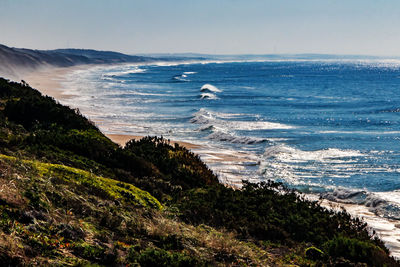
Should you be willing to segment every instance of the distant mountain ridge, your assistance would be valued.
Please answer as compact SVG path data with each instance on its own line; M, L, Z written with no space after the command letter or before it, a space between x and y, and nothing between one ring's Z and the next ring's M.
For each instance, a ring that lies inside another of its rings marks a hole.
M381 57L357 55L341 55L319 54L269 54L259 55L255 54L239 55L215 55L195 53L159 53L147 54L129 55L112 51L102 51L90 49L69 49L39 50L9 47L0 44L0 77L16 80L22 79L25 74L42 67L67 67L85 64L102 64L125 63L136 63L158 61L178 61L193 60L197 61L210 60L305 60L336 60L385 59Z
M41 67L67 67L85 64L102 64L140 62L153 61L157 59L148 57L128 55L116 52L108 51L101 51L85 49L68 49L46 50L36 50L21 48L15 48L6 46L0 44L0 76L4 76L5 78L20 79L23 74L34 70Z
M141 56L129 55L117 52L111 51L102 51L90 49L58 49L54 50L50 50L46 52L61 53L67 55L78 56L87 58L97 63L128 62L141 62L155 60L151 57Z

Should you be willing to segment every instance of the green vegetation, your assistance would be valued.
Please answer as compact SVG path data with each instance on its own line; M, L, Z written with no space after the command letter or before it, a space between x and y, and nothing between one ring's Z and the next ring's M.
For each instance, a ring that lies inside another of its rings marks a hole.
M315 202L308 201L279 183L271 182L257 184L245 183L241 190L230 189L219 183L217 178L197 156L179 145L171 145L166 139L155 137L147 137L138 141L132 140L123 148L109 140L94 125L76 111L63 106L26 85L0 79L0 262L4 265L31 265L110 266L114 265L141 266L185 266L232 265L279 266L288 265L311 266L398 266L380 240L370 235L364 223L343 212L334 212L323 208Z

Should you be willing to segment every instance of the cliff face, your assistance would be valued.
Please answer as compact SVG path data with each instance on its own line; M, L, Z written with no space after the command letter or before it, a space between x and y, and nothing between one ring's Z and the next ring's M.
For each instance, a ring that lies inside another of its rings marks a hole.
M133 56L115 52L107 51L88 50L80 49L39 50L24 49L18 48L13 48L2 45L0 45L0 76L17 80L22 78L24 73L34 70L40 67L50 66L57 67L66 67L83 64L100 64L140 62L155 60L148 57Z

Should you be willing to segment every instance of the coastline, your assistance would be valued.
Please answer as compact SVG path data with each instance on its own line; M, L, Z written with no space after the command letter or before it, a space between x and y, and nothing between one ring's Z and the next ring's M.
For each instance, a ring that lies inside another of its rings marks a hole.
M40 91L44 95L52 97L58 101L71 98L76 96L68 93L66 89L63 85L63 81L66 81L66 76L76 71L86 69L97 65L77 65L79 66L65 67L44 67L31 72L26 75L24 80L32 87ZM128 141L132 139L139 140L144 137L135 135L125 134L104 133L109 139L123 147ZM171 144L177 144L186 148L190 150L202 148L200 147L202 146L187 142L170 140ZM97 123L96 121L93 122Z
M99 65L78 65L80 66L64 67L44 67L27 74L25 80L29 85L38 90L43 94L55 98L58 102L66 99L72 98L76 95L69 94L67 88L64 87L63 83L66 79L67 76L75 71L84 70L88 68L97 66ZM190 150L195 150L196 153L206 155L209 163L227 162L236 164L248 161L247 155L218 152L212 151L211 148L189 142L183 141L170 140L171 144L176 143ZM123 147L131 139L139 140L146 136L140 135L114 133L108 133L104 131L103 132L109 139ZM225 183L230 186L235 185L236 188L241 181L231 182L226 181ZM97 124L102 122L92 120Z
M385 220L368 211L366 207L360 205L340 203L323 200L320 205L329 208L339 210L343 208L354 217L362 218L368 224L370 228L375 230L387 246L391 248L391 254L400 259L400 245L395 243L397 238L400 238L400 230L395 221ZM63 68L43 68L32 72L27 75L25 81L43 94L50 96L58 100L68 99L75 96L72 94L68 94L67 88L63 87L63 81L66 81L68 75L78 70L83 70L98 65L80 65L76 66ZM200 155L207 155L209 160L205 160L206 164L223 162L231 165L235 168L239 168L245 161L244 156L223 153L213 152L211 147L206 147L188 142L178 141L171 140L171 144L177 143L182 146ZM111 133L106 133L103 129L103 133L114 142L122 146L128 141L132 139L138 140L144 137L136 135ZM220 182L228 186L240 187L241 180L236 181L232 180L228 181L220 180ZM399 231L393 236L393 228Z
M400 259L400 226L399 221L387 218L381 217L377 215L370 211L367 206L355 204L347 203L335 202L325 199L318 199L317 195L304 194L305 198L312 201L317 201L322 207L339 212L343 210L343 209L353 217L358 218L364 221L368 226L370 233L376 232L374 233L384 242L386 247L390 250L390 254L396 258Z

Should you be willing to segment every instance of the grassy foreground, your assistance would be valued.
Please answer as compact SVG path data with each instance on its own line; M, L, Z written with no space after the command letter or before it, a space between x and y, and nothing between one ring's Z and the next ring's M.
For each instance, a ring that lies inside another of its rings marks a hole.
M272 182L257 184L244 183L243 190L235 190L218 183L218 179L197 156L179 145L170 145L168 141L158 137L147 137L138 141L132 140L123 148L109 140L89 121L77 111L61 105L49 97L45 97L27 85L0 80L0 266L46 265L96 266L287 266L399 266L379 239L368 232L366 224L344 212L333 212L305 199L280 184Z

